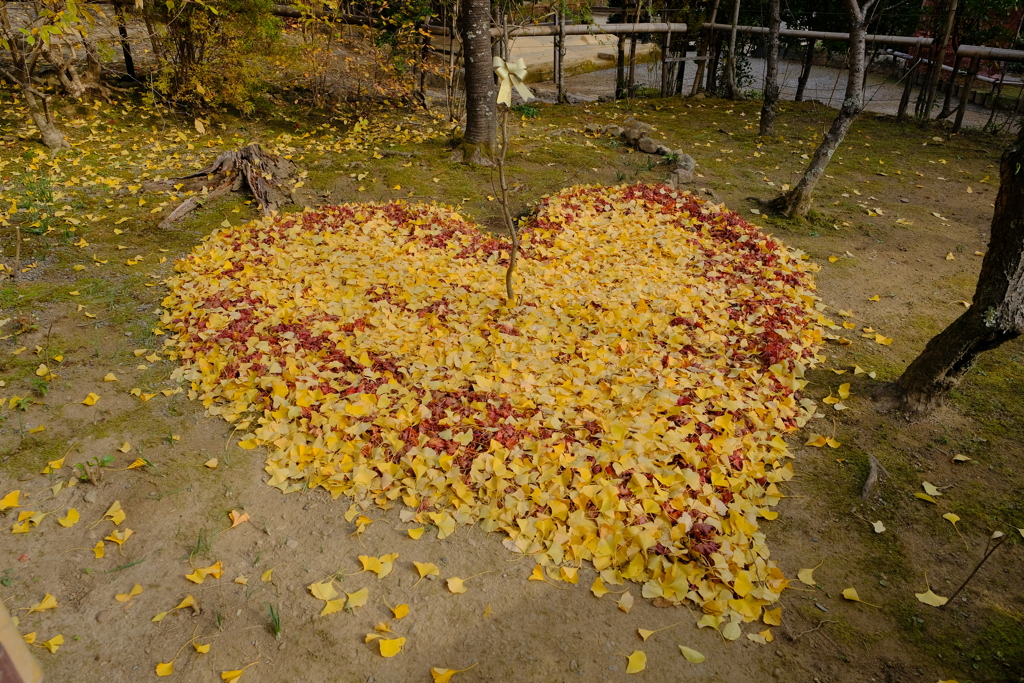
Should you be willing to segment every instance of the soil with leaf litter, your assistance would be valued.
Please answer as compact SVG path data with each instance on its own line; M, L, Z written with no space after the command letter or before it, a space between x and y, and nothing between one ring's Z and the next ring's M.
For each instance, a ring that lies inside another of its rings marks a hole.
M707 614L701 621L735 640L743 622L780 623L776 603L787 582L770 557L757 518L774 518L780 483L793 475L783 434L804 425L815 405L796 395L821 339L809 263L723 207L654 184L611 188L573 187L545 200L523 230L523 263L517 282L523 303L509 308L502 294L507 243L484 234L452 210L431 205L355 204L267 219L219 231L177 266L163 321L193 396L244 432L242 448L268 447L268 483L286 493L314 486L351 499L350 521L372 506L404 505L400 516L412 535L431 523L441 539L468 523L507 535L506 548L537 560L536 577L576 582L578 566L588 560L600 573L592 589L597 595L626 579L643 583L643 597L698 604Z

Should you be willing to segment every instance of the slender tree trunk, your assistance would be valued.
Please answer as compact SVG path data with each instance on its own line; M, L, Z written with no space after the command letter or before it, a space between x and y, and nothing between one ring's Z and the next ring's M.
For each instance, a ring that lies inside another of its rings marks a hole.
M978 355L1024 334L1024 171L1024 133L1001 155L1001 181L991 225L990 241L982 266L971 307L942 332L932 339L896 382L882 387L876 394L881 410L892 409L921 413L927 412L940 403L945 395L973 365Z
M927 122L931 116L931 111L936 95L937 84L940 76L950 38L958 4L958 0L947 0L947 16L942 35L927 87L927 93L922 114L923 122Z
M621 99L626 97L625 64L625 44L626 36L623 34L619 34L617 44L616 73L616 84L615 99Z
M951 105L953 93L955 88L959 70L962 59L958 53L954 58L953 69L949 80L949 84L945 95L942 110L936 117L938 121L946 118L952 114L953 110Z
M715 43L714 30L710 28L703 38L698 50L698 57L708 58ZM706 67L708 63L707 59L697 61L696 75L691 90L691 95L695 95L701 87L703 80ZM720 0L715 0L707 23L711 25L715 23Z
M790 217L805 217L810 208L813 190L822 176L835 151L844 139L852 124L863 108L863 86L866 52L866 29L867 17L856 0L847 0L847 8L850 16L849 73L843 105L813 157L801 180L790 192L777 198L768 204L772 209Z
M133 57L126 27L124 11L123 6L117 6L115 10L118 30L120 38L120 45L122 49L123 57L127 75L135 81L136 75ZM148 17L147 15L147 26L149 26ZM155 50L155 41L154 44L154 52Z
M727 77L727 88L726 97L729 99L737 99L739 95L736 80L736 71L735 56L737 37L737 28L739 16L741 0L734 0L732 22L729 39L726 67Z
M490 0L463 0L462 23L461 30L464 49L467 122L460 154L464 162L489 165L496 146L496 93L492 65L492 54L490 32Z
M779 47L781 23L780 8L780 0L770 0L769 7L769 30L767 44L767 62L763 104L761 112L759 134L763 136L774 135L774 123L780 91L778 76Z
M805 88L808 81L813 63L815 51L815 41L812 37L809 42L805 55L801 73L798 79L798 84L795 96L795 101L803 101Z

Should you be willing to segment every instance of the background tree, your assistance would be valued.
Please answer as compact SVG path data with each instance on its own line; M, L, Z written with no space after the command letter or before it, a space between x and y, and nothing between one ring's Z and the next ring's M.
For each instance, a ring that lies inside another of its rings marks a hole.
M38 3L21 6L17 17L11 11L11 3L0 0L0 74L17 86L21 93L30 116L40 133L43 144L54 151L71 147L62 133L57 127L49 104L49 96L36 87L35 74L40 61L53 43L66 33L72 32L81 18L76 3Z
M769 0L769 32L767 42L766 73L763 104L760 117L759 132L761 136L773 135L774 130L774 123L780 91L780 86L778 80L778 66L781 22L780 9L780 0Z
M810 208L813 191L838 147L842 143L852 123L864 108L864 86L866 63L866 29L871 20L870 12L877 0L867 0L862 4L857 0L845 0L849 26L849 63L847 85L842 107L816 151L805 173L794 188L769 203L771 209L792 218L805 216Z
M927 344L924 350L907 368L896 382L882 387L876 395L882 408L922 413L933 409L972 366L979 355L1019 336L1024 332L1024 127L1016 140L1002 155L1000 170L1001 179L991 226L990 239L970 308Z
M492 66L492 45L489 31L491 23L491 0L463 0L460 29L465 65L466 115L466 127L460 151L463 162L489 164L496 147L496 92Z

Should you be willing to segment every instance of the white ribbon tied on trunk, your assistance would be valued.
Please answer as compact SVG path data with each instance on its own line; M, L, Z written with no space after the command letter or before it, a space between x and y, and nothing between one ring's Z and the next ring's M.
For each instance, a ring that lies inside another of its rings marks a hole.
M493 67L500 80L500 86L497 100L498 104L504 104L511 108L511 95L513 86L525 102L535 98L532 93L524 84L524 80L527 74L527 68L523 57L514 62L507 62L500 57L494 56L493 61Z

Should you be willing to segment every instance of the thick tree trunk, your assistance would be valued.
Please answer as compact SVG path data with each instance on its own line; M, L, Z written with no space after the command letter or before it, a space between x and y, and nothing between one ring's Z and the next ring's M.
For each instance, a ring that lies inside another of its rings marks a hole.
M734 0L733 13L728 47L726 68L727 76L727 88L726 97L729 99L737 99L739 96L736 80L736 69L735 58L737 35L737 28L739 16L741 0Z
M863 90L866 49L866 16L862 14L856 0L847 0L851 21L849 56L850 65L846 90L842 107L815 153L801 180L790 192L769 203L770 208L789 217L805 217L810 208L813 190L822 176L835 151L845 138L852 124L863 108Z
M760 119L759 135L764 136L774 135L774 124L780 91L778 80L779 40L781 24L780 9L780 0L770 0L769 9L769 30L767 44L767 60L763 102Z
M31 85L19 84L31 117L41 134L43 144L54 152L63 149L70 149L70 145L63 134L54 123L47 103L45 99L36 95Z
M983 262L971 307L940 334L933 338L897 381L881 388L876 395L882 410L893 409L923 414L939 404L945 395L973 365L978 355L1024 334L1024 171L1024 133L1004 152L1001 162L1001 182L992 221L989 246Z
M810 74L813 62L815 51L815 40L810 38L802 67L801 73L798 79L797 90L795 96L795 101L803 101L804 93Z
M56 75L67 95L75 99L79 99L86 93L86 88L79 76L75 64L73 55L65 55L61 45L55 44L51 47L45 48L43 52L44 57L54 68Z
M461 35L464 48L467 122L463 141L460 152L463 162L490 165L496 146L496 92L492 64L491 38L489 33L491 0L463 0Z

